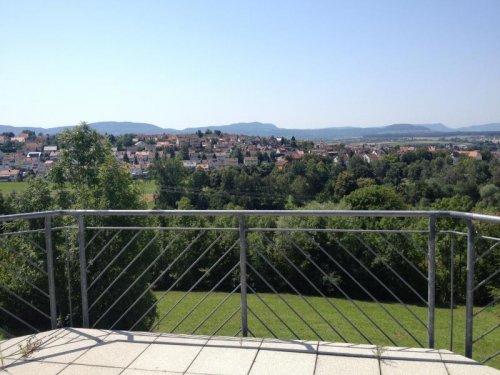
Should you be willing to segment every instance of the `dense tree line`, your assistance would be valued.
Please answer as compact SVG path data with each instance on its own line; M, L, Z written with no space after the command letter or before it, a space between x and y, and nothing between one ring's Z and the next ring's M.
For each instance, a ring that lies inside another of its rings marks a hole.
M422 148L402 154L390 154L368 163L360 156L353 156L348 163L334 163L332 158L316 156L307 154L302 160L291 161L282 169L277 168L272 164L262 164L258 166L242 166L210 170L190 169L183 168L180 160L170 158L157 161L153 168L154 175L158 184L156 203L157 208L175 208L181 196L187 198L194 209L222 209L228 204L247 209L280 209L298 207L310 202L340 202L352 192L370 186L379 186L366 191L380 190L386 194L392 190L402 198L404 206L410 208L427 209L443 198L461 197L468 202L466 210L497 210L500 206L500 161L492 159L490 154L485 153L485 160L477 160L465 157L454 162L448 152L443 151L432 153ZM359 208L373 209L382 207L364 207Z

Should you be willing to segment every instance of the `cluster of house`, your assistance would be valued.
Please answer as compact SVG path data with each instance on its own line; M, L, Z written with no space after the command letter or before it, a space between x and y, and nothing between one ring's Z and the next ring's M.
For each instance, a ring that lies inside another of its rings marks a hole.
M292 143L278 137L261 137L215 133L205 133L177 135L142 135L132 139L131 145L113 149L116 160L123 163L133 176L138 178L147 176L151 164L157 159L180 156L184 167L204 170L238 166L238 165L255 166L264 163L275 163L275 168L282 169L290 162L302 159L306 153L332 158L335 163L348 164L350 159L356 155L361 156L368 164L386 154L395 153L403 154L417 149L412 146L402 146L398 148L381 144L357 144L343 145L320 142L306 148L302 142ZM47 145L47 137L41 136L29 141L29 134L22 133L14 137L0 135L0 145L8 141L18 144L15 152L0 152L0 181L17 181L27 174L43 175L60 159L60 151L56 145ZM455 162L464 157L482 160L480 151L466 151L467 145L455 145L449 152ZM435 146L427 146L430 152L436 152ZM500 152L496 152L493 156L500 159Z

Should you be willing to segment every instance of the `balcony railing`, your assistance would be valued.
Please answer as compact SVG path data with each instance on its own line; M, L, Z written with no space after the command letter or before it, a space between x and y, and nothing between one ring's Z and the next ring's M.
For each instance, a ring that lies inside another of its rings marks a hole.
M498 318L492 321L491 316L500 297L500 217L448 211L129 211L66 210L0 216L0 335L7 337L63 326L74 326L113 329L140 330L324 340L400 346L439 347L459 351L482 362L496 361L500 352L492 343L498 343Z

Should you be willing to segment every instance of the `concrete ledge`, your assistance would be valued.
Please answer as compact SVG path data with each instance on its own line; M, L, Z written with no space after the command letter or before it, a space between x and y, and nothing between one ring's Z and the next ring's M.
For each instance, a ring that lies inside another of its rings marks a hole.
M0 348L5 360L0 374L34 374L38 375L59 374L121 374L126 375L153 374L282 374L319 375L335 373L350 374L448 374L452 375L471 374L500 374L499 371L449 351L413 348L385 347L381 349L371 345L364 345L310 341L201 336L68 328L7 340L0 343Z

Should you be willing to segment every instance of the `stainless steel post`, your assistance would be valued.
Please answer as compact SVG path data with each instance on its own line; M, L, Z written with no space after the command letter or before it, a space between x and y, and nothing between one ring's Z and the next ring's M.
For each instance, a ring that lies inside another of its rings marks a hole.
M247 316L247 271L246 267L247 257L247 249L246 230L245 217L242 215L238 216L239 226L240 253L240 267L241 309L241 329L243 337L247 337L248 333Z
M466 292L466 322L465 345L465 356L472 359L473 339L473 317L474 295L474 277L475 255L475 230L474 225L471 220L466 220L467 230L467 269Z
M57 328L57 318L56 295L55 286L54 263L54 254L52 240L51 217L46 215L45 220L45 238L47 258L47 267L48 279L49 295L51 326L52 330Z
M432 215L429 218L429 222L428 227L429 231L428 242L428 348L434 348L435 316L435 288L436 280L435 282L436 266L435 252L436 234L436 216Z
M89 319L87 285L87 268L86 264L85 243L85 235L84 218L81 214L77 217L78 223L78 238L79 252L80 274L81 288L82 310L82 324L84 328L89 328Z
M455 242L455 236L453 233L451 236L450 260L450 290L451 288L450 297L450 351L453 351L454 327L454 270L455 264L454 266Z

